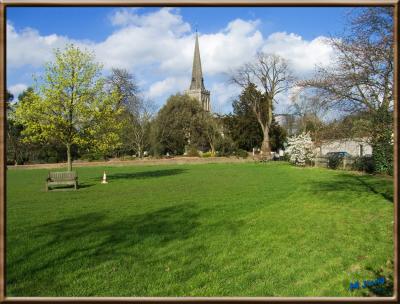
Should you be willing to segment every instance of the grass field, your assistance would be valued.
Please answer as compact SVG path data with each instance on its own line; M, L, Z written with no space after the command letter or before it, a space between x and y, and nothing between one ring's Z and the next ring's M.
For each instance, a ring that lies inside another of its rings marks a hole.
M44 192L44 184L48 170L7 170L7 206L6 291L8 296L359 296L367 293L364 289L349 291L349 282L377 279L380 271L393 256L393 183L391 179L316 168L298 168L282 163L259 164L246 163L242 164L216 164L127 167L77 167L81 188L77 191L64 191ZM108 171L109 185L100 185L103 169Z

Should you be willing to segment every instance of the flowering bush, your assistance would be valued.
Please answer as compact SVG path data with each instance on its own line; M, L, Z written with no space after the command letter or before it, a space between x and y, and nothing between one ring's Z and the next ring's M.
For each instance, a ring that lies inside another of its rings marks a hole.
M290 156L290 162L298 166L305 166L307 162L313 161L315 156L313 143L309 134L310 133L303 133L297 136L293 136L288 138L288 147L286 151Z

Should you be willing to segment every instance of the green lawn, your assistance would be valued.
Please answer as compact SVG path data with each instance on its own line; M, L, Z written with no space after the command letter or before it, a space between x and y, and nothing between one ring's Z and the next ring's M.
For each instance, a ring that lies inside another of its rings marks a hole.
M393 183L390 179L316 168L298 168L282 163L242 163L162 166L94 167L76 168L82 187L77 191L64 191L44 192L44 186L47 170L7 170L7 206L6 291L8 296L360 296L367 292L363 289L349 292L349 282L375 279L381 275L380 271L393 256ZM109 185L100 185L103 169L108 171Z

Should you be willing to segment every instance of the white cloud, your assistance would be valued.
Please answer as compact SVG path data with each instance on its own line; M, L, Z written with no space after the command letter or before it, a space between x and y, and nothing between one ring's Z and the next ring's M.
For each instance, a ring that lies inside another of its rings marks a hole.
M39 66L51 59L53 48L62 48L67 42L72 42L95 52L97 60L103 63L106 70L112 67L125 68L136 74L138 81L147 84L143 89L150 98L159 99L185 89L189 86L195 35L191 30L190 24L185 21L177 8L165 8L140 15L140 9L117 9L110 17L110 22L117 28L105 40L98 43L87 41L78 41L56 34L44 36L34 29L26 29L18 31L9 23L7 23L7 64L10 68L28 65ZM252 20L234 19L223 28L213 33L199 34L200 51L205 82L211 92L212 104L225 109L230 102L230 96L240 91L232 85L228 86L222 81L231 71L249 60L259 51L276 53L289 60L296 73L300 76L310 74L316 64L328 65L333 52L322 36L309 41L294 33L276 32L264 38L260 29L261 20Z
M331 61L331 57L333 54L333 50L326 41L326 37L320 36L310 41L305 40L300 36L293 33L279 32L272 34L266 39L262 50L267 53L275 53L290 61L292 68L300 75L311 72L316 65L327 66Z
M133 13L137 12L140 8L134 7L136 8L130 8L120 9L112 14L110 17L111 24L115 26L123 26L128 24L132 22L132 16L134 16Z
M172 94L184 91L187 87L188 87L189 83L188 79L181 77L168 77L163 80L159 81L156 82L151 85L145 95L152 99L158 98L163 96L167 94Z
M190 26L188 23L184 22L182 17L179 13L179 9L173 8L162 8L157 11L145 14L140 15L135 13L140 9L136 8L132 8L128 9L121 9L115 12L115 14L111 16L111 21L113 25L118 26L132 26L145 28L162 29L170 30L176 33L182 34L186 32L190 31Z
M173 73L180 69L188 67L182 64L183 60L180 60L182 53L189 58L189 46L193 39L189 24L185 22L177 9L169 8L163 8L159 10L151 13L141 15L137 14L137 10L125 9L118 10L111 18L112 24L122 26L114 32L102 42L94 46L95 51L99 60L103 62L106 68L117 67L140 70L144 66L149 67L155 73L163 69Z
M55 34L43 36L36 30L31 28L26 28L18 32L13 25L8 21L6 27L7 29L7 65L15 68L27 65L38 67L51 60L53 56L53 51L58 48L63 49L67 43L73 43L83 48L91 49L91 43L87 41L79 41Z
M238 86L224 82L214 82L210 90L212 95L211 96L212 112L223 113L229 112L231 105L232 101L240 94L240 89Z
M20 83L9 87L8 89L10 93L12 93L14 97L14 102L18 97L18 95L22 93L22 92L28 88L29 87L25 84Z
M40 66L46 61L50 60L52 53L52 49L55 48L64 46L67 40L66 38L55 34L45 36L41 36L38 31L30 28L27 28L21 31L17 32L12 24L7 21L7 65L14 67L20 67L25 65Z
M229 73L230 70L238 67L254 56L263 44L263 38L261 32L257 30L258 21L245 21L240 19L236 19L228 24L226 28L219 32L214 34L203 35L199 37L200 41L201 53L204 68L204 72L207 74Z

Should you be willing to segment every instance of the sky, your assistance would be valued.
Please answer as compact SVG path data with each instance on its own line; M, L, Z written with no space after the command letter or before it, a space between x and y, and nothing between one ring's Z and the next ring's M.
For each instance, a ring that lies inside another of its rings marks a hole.
M332 7L319 8L303 7L290 8L278 7L237 7L225 8L221 7L209 8L190 7L178 8L156 7L141 8L105 7L8 7L6 11L7 25L7 88L16 96L33 83L33 74L40 75L43 71L43 65L53 59L53 50L71 43L94 53L96 61L102 63L104 76L107 76L112 68L124 68L134 75L144 98L152 101L160 108L169 96L188 89L190 84L196 28L198 32L205 88L211 91L211 104L213 112L230 113L232 101L240 92L240 88L229 82L229 75L236 69L253 59L257 52L275 53L287 59L294 74L299 78L310 77L317 66L326 66L332 63L334 52L326 42L326 38L340 34L344 29L345 17L350 8ZM290 92L286 92L277 98L277 112L284 112L291 103Z

